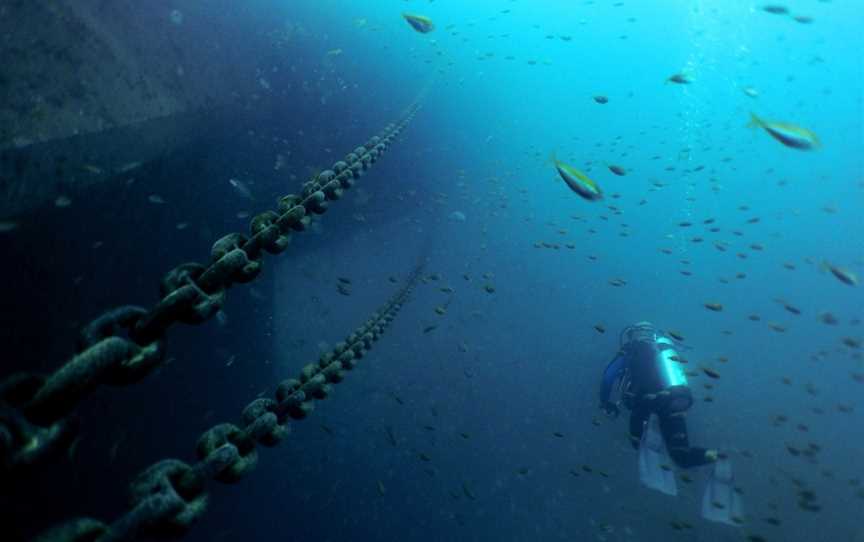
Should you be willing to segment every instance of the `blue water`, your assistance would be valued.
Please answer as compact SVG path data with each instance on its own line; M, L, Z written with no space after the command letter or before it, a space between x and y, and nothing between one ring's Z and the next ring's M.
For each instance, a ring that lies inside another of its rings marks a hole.
M426 263L423 279L390 328L355 369L278 448L261 450L258 468L235 487L211 483L209 510L188 534L189 540L590 540L601 541L864 540L859 518L864 502L862 408L864 286L843 284L824 267L826 261L864 277L864 66L860 1L786 1L791 15L770 14L751 1L334 1L279 2L258 0L237 11L178 2L190 32L207 21L255 23L273 44L248 64L267 83L268 107L243 118L243 139L207 141L149 171L147 188L129 187L123 198L139 202L155 189L172 205L133 207L107 192L94 197L90 213L55 242L84 246L60 262L16 247L41 269L57 264L80 277L70 297L67 283L33 271L33 284L67 321L63 337L40 347L61 360L72 329L105 308L122 303L154 304L160 274L180 262L204 257L215 237L245 227L236 212L259 212L399 117L419 97L420 111L377 164L283 255L267 258L261 280L231 289L221 322L170 330L169 363L136 387L100 390L82 408L84 434L75 459L50 471L73 477L51 496L50 513L34 514L24 534L82 514L110 521L123 512L125 487L134 474L165 456L193 462L196 436L215 423L238 420L242 408L341 340L390 297L420 260ZM598 409L599 376L618 348L618 331L638 319L681 333L695 402L688 416L691 442L729 453L744 500L745 522L738 527L707 522L698 514L708 469L694 469L673 498L640 486L636 453L628 443L626 416L610 420ZM752 113L818 133L822 147L810 152L785 147L762 130L745 127ZM605 197L588 202L567 188L548 159L552 153L597 181ZM400 17L403 11L427 15L437 26L430 34L418 34ZM245 178L255 199L243 199L226 181ZM104 261L84 255L95 238L106 240ZM818 512L800 507L804 490L814 492ZM351 279L350 296L337 292L338 276ZM693 78L687 86L666 81L676 72ZM626 176L613 175L608 164L624 166ZM822 323L826 311L837 317L836 326ZM15 332L41 337L35 325ZM714 368L721 378L707 378L702 367ZM41 371L57 367L40 357Z

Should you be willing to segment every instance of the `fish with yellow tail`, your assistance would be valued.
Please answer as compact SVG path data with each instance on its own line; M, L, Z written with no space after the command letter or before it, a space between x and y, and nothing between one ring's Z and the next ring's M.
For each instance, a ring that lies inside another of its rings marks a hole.
M765 120L760 118L755 114L751 112L751 119L747 127L757 128L761 128L773 138L788 147L800 150L813 150L820 147L821 144L816 134L810 130L792 124Z
M403 13L403 17L414 30L420 33L428 33L434 30L434 25L431 19L422 15Z
M582 172L566 163L559 161L553 153L550 158L558 173L571 190L586 200L593 201L599 200L603 197L601 189L595 182Z

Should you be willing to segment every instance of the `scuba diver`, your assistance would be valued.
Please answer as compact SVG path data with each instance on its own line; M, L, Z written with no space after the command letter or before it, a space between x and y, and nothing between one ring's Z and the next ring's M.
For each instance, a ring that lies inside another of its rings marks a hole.
M631 411L629 424L630 442L639 452L639 469L641 482L648 487L672 495L677 495L677 487L671 462L684 469L714 463L714 469L703 499L703 518L733 524L741 519L740 498L734 488L731 466L727 458L714 449L690 446L685 416L687 410L693 405L693 398L672 339L657 329L649 322L642 321L624 328L619 337L620 349L603 373L599 406L610 416L617 417L622 403Z

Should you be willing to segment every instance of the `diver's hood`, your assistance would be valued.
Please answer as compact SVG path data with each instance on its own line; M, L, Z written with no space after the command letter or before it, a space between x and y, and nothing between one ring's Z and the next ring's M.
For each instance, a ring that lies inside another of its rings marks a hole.
M619 340L622 346L627 343L636 341L641 342L653 342L658 333L656 328L651 322L645 321L641 321L624 328L621 333Z

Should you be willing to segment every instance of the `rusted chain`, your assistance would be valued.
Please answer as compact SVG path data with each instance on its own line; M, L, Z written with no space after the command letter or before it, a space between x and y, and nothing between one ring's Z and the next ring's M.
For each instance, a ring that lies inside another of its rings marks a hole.
M132 508L110 525L91 518L76 518L45 532L37 538L37 542L117 542L131 540L141 535L163 538L182 536L206 510L208 499L205 486L210 479L225 483L236 483L255 468L258 459L257 446L275 446L289 434L289 419L301 420L314 410L314 400L326 399L332 391L332 385L341 382L380 337L399 311L422 273L421 265L411 273L406 283L387 303L331 350L321 355L317 362L304 365L297 378L283 381L276 388L275 399L259 398L252 401L242 411L242 426L224 423L213 426L202 434L196 445L197 462L191 466L177 459L168 459L157 462L140 473L130 485Z
M255 279L262 269L263 253L279 254L289 246L292 232L305 230L311 221L310 213L322 214L378 159L415 115L419 106L413 105L399 123L387 125L381 132L305 184L300 195L288 195L280 198L276 211L264 211L251 219L249 236L238 233L227 234L212 244L210 265L191 262L183 263L166 273L160 284L160 301L150 309L128 305L107 311L82 329L79 352L48 377L26 374L13 375L0 383L0 470L16 470L50 456L66 443L74 426L66 419L81 400L101 385L124 386L140 380L165 361L164 337L168 329L176 323L200 324L212 318L224 305L226 292L234 283L245 283Z

